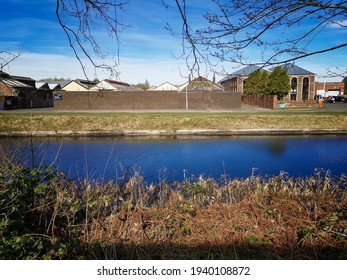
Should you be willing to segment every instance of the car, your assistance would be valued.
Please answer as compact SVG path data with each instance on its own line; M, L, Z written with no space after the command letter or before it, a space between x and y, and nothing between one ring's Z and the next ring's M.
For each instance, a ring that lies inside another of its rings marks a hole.
M345 97L341 96L330 96L329 98L329 102L332 103L340 103L344 102L345 103L347 102Z

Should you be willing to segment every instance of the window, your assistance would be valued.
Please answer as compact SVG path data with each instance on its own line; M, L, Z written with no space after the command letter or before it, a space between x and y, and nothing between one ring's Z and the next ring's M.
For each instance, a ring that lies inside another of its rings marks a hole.
M295 77L294 76L291 80L291 91L290 100L297 100L297 78Z
M303 80L302 96L302 100L308 100L309 88L309 78L307 77L306 76Z

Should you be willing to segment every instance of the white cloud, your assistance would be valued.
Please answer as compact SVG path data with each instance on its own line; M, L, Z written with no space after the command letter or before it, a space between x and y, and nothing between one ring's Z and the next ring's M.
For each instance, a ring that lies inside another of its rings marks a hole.
M25 52L20 57L10 64L9 69L3 69L13 75L28 76L37 80L42 78L53 77L61 77L74 79L77 78L85 78L81 67L76 58L63 55L58 55L31 53ZM176 84L181 84L186 80L180 76L180 69L185 74L186 65L181 61L174 59L160 60L151 58L147 59L142 59L125 57L120 59L120 64L116 69L120 74L119 78L124 82L135 83L143 82L147 79L151 85L158 85L166 81ZM91 79L95 77L93 68L84 59L83 61L86 65L88 76ZM100 79L110 78L109 72L99 70L96 76ZM110 65L114 64L110 60Z
M341 21L337 21L330 24L329 26L333 28L346 28L347 26L347 20L339 20Z
M22 55L9 65L9 69L7 70L10 74L15 75L28 76L37 79L49 77L62 77L66 78L68 77L73 78L82 77L82 71L79 64L77 60L67 56L61 55L42 54L25 52Z

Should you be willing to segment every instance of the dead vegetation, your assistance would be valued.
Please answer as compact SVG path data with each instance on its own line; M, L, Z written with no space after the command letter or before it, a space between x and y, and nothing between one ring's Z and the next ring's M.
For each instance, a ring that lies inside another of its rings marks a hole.
M133 178L124 185L122 201L117 210L102 218L92 220L89 227L87 244L99 244L98 249L92 247L96 258L175 259L210 259L214 258L231 259L307 259L346 258L347 240L347 214L346 177L333 182L329 177L314 176L309 178L290 178L283 174L279 176L268 178L256 177L229 180L221 185L214 180L201 178L193 182L184 182L171 185L167 184L143 186L140 177Z
M342 112L340 113L314 113L294 112L282 113L185 113L77 113L63 113L7 114L0 114L0 132L19 131L111 131L134 130L156 130L175 131L181 129L286 129L347 129L347 114Z
M283 173L278 176L265 178L256 176L240 179L187 178L182 182L173 182L161 181L155 184L146 184L143 178L136 172L129 178L123 178L119 183L91 181L74 182L51 166L30 169L23 166L2 163L0 175L0 208L2 215L0 231L0 259L266 259L347 259L347 179L344 175L339 178L332 178L329 172L323 173L319 171L309 178L292 178Z
M120 185L115 185L111 182L103 186L96 185L92 187L89 184L83 193L82 203L88 213L85 220L85 228L79 232L79 240L83 242L88 253L88 258L107 259L259 259L347 259L347 203L346 188L347 182L345 176L334 181L326 173L323 178L320 173L308 178L290 178L283 174L272 178L253 177L218 182L209 178L201 178L173 183L163 182L146 186L141 176L136 175ZM88 200L93 201L89 205L85 204Z

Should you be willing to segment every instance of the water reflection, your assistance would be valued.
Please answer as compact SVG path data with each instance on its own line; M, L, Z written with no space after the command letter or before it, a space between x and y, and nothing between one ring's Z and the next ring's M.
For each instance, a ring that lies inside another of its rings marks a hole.
M185 176L202 176L217 178L222 176L233 177L247 177L253 174L260 175L277 175L284 170L292 176L307 176L313 174L316 168L327 170L338 176L346 172L347 160L346 137L245 137L195 138L187 139L159 138L155 139L141 138L120 138L104 137L102 138L47 138L43 139L35 138L33 142L28 138L1 138L0 142L3 152L9 156L25 162L29 165L43 163L47 165L53 164L62 169L74 179L90 178L107 180L111 179L116 180L123 176L131 176L134 170L138 171L144 176L146 181L183 180Z
M287 148L285 139L281 138L275 138L277 139L270 140L268 151L269 155L274 158L276 157L280 157L285 156L285 155Z

